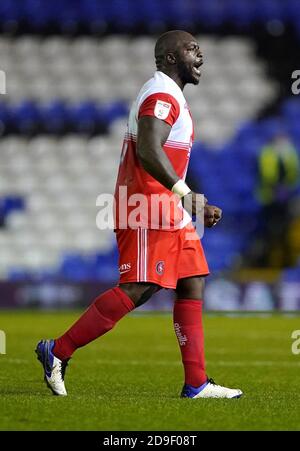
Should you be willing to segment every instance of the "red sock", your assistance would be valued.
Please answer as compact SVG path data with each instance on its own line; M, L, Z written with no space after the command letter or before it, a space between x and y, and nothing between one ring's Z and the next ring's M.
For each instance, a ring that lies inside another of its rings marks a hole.
M125 315L134 309L135 305L122 289L116 287L105 292L95 299L93 303L83 314L71 328L62 336L55 340L55 345L53 349L55 356L61 360L70 358L74 351L101 336L113 328L116 323Z
M204 339L202 321L202 300L179 300L175 302L173 314L174 327L175 331L181 351L185 374L185 383L197 387L203 384L207 379L205 368L204 345Z

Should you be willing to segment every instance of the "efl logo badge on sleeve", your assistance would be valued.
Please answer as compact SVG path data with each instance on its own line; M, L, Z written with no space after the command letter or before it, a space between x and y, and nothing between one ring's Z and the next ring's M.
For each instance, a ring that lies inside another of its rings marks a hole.
M159 119L166 119L169 113L171 108L171 104L160 100L157 100L154 111L154 115Z

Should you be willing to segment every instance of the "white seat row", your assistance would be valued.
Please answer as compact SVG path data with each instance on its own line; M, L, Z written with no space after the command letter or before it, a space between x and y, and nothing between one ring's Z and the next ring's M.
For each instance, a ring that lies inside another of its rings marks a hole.
M132 38L113 36L101 40L94 38L80 38L74 39L53 37L42 39L35 37L25 37L16 39L0 38L1 66L7 73L7 99L15 102L25 97L45 101L55 98L60 98L77 102L81 100L92 99L99 101L108 101L114 99L124 99L132 102L141 86L151 75L155 69L153 54L155 39L150 37ZM278 87L267 79L263 62L257 59L251 40L239 37L231 37L219 39L200 35L198 38L204 54L204 64L201 82L198 88L188 86L185 92L196 123L204 118L199 113L198 104L202 105L210 121L216 123L221 131L228 128L228 110L232 111L232 130L236 127L237 118L245 120L254 116L268 102L276 95ZM216 104L220 107L217 119L211 106ZM206 140L206 131L199 133ZM227 104L236 104L232 108Z
M7 228L0 232L0 277L6 275L12 267L22 267L32 269L57 266L64 251L88 252L97 251L107 252L114 244L114 232L108 229L98 230L95 218L100 209L96 204L97 196L102 193L113 193L119 160L121 144L121 138L112 133L109 137L82 138L75 135L59 138L44 136L29 139L17 137L6 137L0 141L1 160L0 165L0 195L10 194L18 194L25 197L25 210L11 213L7 219Z

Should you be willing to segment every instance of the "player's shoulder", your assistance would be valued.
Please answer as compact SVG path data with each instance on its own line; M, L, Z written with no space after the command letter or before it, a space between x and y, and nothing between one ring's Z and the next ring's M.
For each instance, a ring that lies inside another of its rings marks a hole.
M163 93L175 99L179 104L183 102L184 98L182 92L177 84L169 77L160 71L156 71L151 79L148 80L143 86L138 94L137 103L141 104L146 98L155 94Z

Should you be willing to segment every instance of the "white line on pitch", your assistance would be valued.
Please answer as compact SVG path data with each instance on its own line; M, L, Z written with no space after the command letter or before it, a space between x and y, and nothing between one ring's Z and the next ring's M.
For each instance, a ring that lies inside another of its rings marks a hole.
M300 367L300 362L284 361L256 360L258 361L207 361L208 364L218 366L255 366L277 366L284 367L282 366L291 367ZM122 366L126 365L141 366L145 365L158 366L178 366L182 363L178 361L153 361L131 360L126 361L116 360L99 360L93 361L98 364L111 365L118 365Z

